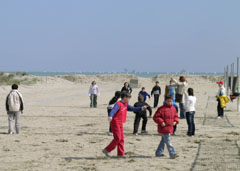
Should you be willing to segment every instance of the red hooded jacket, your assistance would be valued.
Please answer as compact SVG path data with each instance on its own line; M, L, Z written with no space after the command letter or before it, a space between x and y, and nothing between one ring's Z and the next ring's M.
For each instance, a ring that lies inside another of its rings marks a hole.
M173 126L174 122L179 123L178 115L176 109L173 105L168 105L164 104L166 105L161 106L156 112L153 118L154 122L158 124L158 132L161 134L172 134L173 132ZM161 126L161 125L164 121L166 125L165 127Z

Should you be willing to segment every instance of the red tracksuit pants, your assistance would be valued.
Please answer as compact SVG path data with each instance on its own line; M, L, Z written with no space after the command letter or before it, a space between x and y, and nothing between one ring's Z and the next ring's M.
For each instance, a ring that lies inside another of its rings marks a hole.
M111 122L111 126L113 134L114 139L112 141L105 149L109 152L113 151L117 146L118 150L117 148L118 152L118 156L124 156L124 139L123 124L121 123Z

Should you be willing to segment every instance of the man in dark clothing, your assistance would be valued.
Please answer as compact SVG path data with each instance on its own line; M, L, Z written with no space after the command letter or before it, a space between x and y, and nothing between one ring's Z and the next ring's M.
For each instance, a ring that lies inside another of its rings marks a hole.
M132 89L129 83L127 82L125 82L123 88L122 86L121 92L125 92L124 91L131 94L132 93Z
M156 84L153 88L151 92L151 96L155 95L154 96L154 108L156 108L157 107L159 102L159 98L161 94L161 89L159 85L159 83L160 82L156 81Z
M141 133L144 134L146 134L147 133L146 128L148 118L147 120L147 113L145 109L144 111L139 111L134 113L136 114L135 116L134 125L134 129L133 133L134 135L138 135L138 131L139 125L141 118L143 119L142 125L142 129ZM150 117L152 114L152 110L150 106L146 103L144 101L144 97L141 95L139 95L138 98L138 102L134 104L134 107L139 107L148 106L147 109L149 111Z

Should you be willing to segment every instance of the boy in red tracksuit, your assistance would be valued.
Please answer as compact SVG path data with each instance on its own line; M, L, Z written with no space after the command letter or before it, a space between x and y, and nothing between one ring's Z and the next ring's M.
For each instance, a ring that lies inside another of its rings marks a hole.
M112 130L114 139L112 141L103 151L104 154L108 157L109 157L109 153L115 149L117 146L118 148L118 156L120 157L124 157L124 140L123 123L127 122L126 121L127 111L137 112L138 111L144 110L148 107L147 106L139 107L133 107L129 105L128 104L131 97L131 95L130 94L126 92L122 92L121 97L122 100L117 102L111 112L109 116L109 120L111 125Z
M174 158L178 157L176 153L174 148L171 143L170 135L173 134L173 126L178 124L179 121L178 116L176 109L172 104L172 95L166 95L165 97L165 101L164 105L159 108L156 112L153 118L155 123L159 124L158 125L158 131L159 133L162 137L162 139L156 151L156 157L161 157L165 155L163 154L165 145L166 143L170 156L171 159L176 159Z

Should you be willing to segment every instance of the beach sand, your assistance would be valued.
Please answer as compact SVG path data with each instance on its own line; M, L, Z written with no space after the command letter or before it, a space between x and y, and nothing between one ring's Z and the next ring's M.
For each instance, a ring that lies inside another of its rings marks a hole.
M196 137L186 137L187 125L185 120L180 120L177 132L177 136L172 137L172 142L179 156L176 160L169 159L168 151L165 148L165 157L161 158L154 158L155 152L161 138L157 133L157 125L150 118L147 127L148 135L132 136L134 116L133 112L128 114L127 122L124 126L125 136L125 149L126 153L129 157L125 159L107 158L101 152L112 139L112 137L107 135L109 124L107 118L107 105L116 90L120 90L124 82L137 77L133 75L114 75L86 76L80 75L78 76L68 76L40 77L41 81L34 85L28 86L20 85L20 90L24 96L25 104L25 110L22 116L22 134L18 135L7 135L7 117L4 106L6 96L10 90L10 86L0 86L0 92L1 96L0 101L1 106L0 111L0 171L24 170L25 171L53 171L57 170L64 171L68 170L87 171L121 171L125 170L132 171L179 170L240 170L240 114L235 111L237 107L236 102L228 104L225 119L216 119L217 114L216 109L217 103L215 98L218 88L215 82L221 78L210 76L187 76L189 83L189 87L194 88L197 99L197 103L195 119L196 125ZM98 99L98 109L89 109L90 100L89 102L88 90L92 80L96 80L101 91L101 95ZM150 92L156 79L148 78L138 78L141 85L145 87L148 92ZM164 93L165 86L171 77L178 79L178 76L166 75L159 75L157 79L160 83L161 87ZM140 89L133 89L133 96L130 103L133 105L137 100L137 95ZM151 106L153 103L153 99L147 101ZM116 149L111 155L116 156ZM163 96L161 96L160 105L163 101Z

